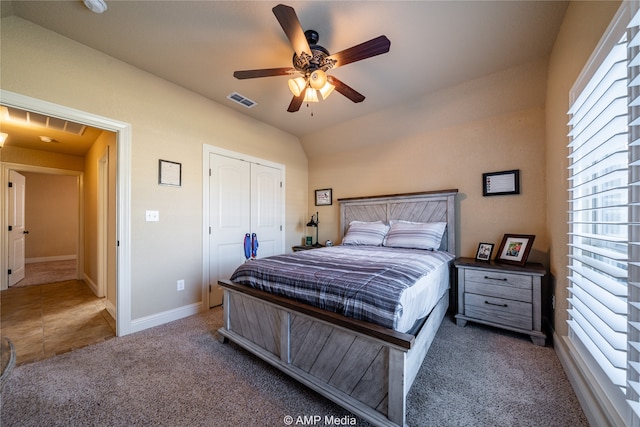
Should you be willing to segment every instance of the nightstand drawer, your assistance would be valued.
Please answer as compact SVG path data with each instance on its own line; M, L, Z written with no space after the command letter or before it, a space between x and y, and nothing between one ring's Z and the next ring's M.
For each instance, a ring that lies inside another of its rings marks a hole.
M532 277L529 275L525 275L509 273L508 272L466 269L465 272L465 281L496 284L496 285L501 284L505 286L522 289L526 289L530 290L532 286Z
M528 329L532 329L532 316L531 318L532 305L528 303L506 299L490 297L483 295L478 295L471 293L465 293L465 315L474 318L517 328Z
M528 303L532 303L532 293L531 289L525 289L509 287L503 284L497 284L486 282L481 283L479 282L466 282L465 288L466 292L493 297L509 299Z

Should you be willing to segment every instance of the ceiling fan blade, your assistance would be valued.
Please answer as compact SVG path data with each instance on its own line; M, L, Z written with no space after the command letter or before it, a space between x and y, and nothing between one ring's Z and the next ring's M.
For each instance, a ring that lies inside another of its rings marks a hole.
M251 70L235 71L233 76L239 79L246 79L266 77L275 76L290 75L296 72L295 68L287 67L285 68L259 69L255 70Z
M365 42L329 56L328 59L332 59L337 61L333 68L335 68L346 65L350 63L358 61L382 54L387 53L390 48L390 40L385 36L383 35Z
M364 102L365 96L356 91L338 79L333 76L327 76L327 81L334 86L336 91L337 91L355 103Z
M304 100L307 88L304 88L301 92L299 96L294 96L287 110L289 112L297 112L300 108Z
M300 56L303 51L310 56L312 55L303 30L295 11L292 7L281 4L279 4L272 9L273 12L290 42L296 54Z

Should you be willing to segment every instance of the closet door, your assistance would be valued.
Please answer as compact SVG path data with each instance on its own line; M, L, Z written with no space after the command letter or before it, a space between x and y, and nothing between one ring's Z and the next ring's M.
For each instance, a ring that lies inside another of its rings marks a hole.
M256 233L259 244L257 258L283 253L282 226L282 183L281 171L280 169L253 163L251 167L251 233Z
M251 163L236 159L219 155L210 154L210 166L211 174L209 182L210 217L209 254L209 282L210 286L209 305L213 306L222 304L222 290L217 283L218 279L229 278L237 266L245 261L243 240L245 233L250 232L251 226L250 210L251 206L251 187L250 183Z
M211 231L209 237L209 281L210 287L209 306L222 305L222 290L217 283L219 279L228 279L236 268L246 261L244 249L244 234L256 234L259 243L257 258L284 253L283 220L283 171L277 168L218 154L210 154L209 205Z

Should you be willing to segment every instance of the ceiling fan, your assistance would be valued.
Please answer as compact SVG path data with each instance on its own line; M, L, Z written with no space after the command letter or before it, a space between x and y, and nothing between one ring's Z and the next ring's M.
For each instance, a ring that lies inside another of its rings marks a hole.
M239 79L245 79L298 74L303 75L289 80L289 87L294 95L287 111L294 112L299 110L303 102L317 102L319 98L326 99L334 89L355 103L362 102L365 98L364 96L335 77L325 73L329 70L388 52L390 48L390 40L383 35L334 54L330 54L328 50L318 44L319 36L315 30L303 31L295 10L289 6L278 4L272 10L294 49L293 62L293 67L235 71L233 76Z

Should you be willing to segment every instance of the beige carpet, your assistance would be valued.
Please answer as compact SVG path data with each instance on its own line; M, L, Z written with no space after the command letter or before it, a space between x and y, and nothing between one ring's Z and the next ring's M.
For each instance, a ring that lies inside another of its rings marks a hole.
M293 417L293 425L336 426L325 422L327 416L354 422L358 427L371 427L368 423L320 396L233 344L221 344L216 331L222 324L222 308L215 309L130 335L115 338L41 361L16 367L2 386L0 425L10 427L94 426L99 427L160 426L172 427L287 426L287 416ZM464 328L457 327L452 318L446 317L441 327L408 396L407 424L413 427L586 427L588 423L553 348L536 346L525 336L470 323ZM304 422L305 417L322 417L319 422Z
M76 279L76 259L71 260L55 261L46 262L30 263L25 264L25 278L11 287L21 287L72 280Z

